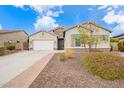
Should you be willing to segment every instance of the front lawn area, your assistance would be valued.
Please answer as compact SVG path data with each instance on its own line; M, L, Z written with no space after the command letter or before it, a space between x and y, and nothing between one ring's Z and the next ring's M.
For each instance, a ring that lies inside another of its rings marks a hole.
M15 53L21 50L14 49L17 47L14 45L8 45L4 47L0 47L0 56L6 55L9 54Z
M107 87L105 88L115 87L115 88L119 87L124 87L124 79L111 80L107 80L103 79L96 75L95 76L86 71L85 65L82 65L82 61L84 62L84 60L82 60L82 57L84 57L85 54L81 53L77 53L72 56L74 57L68 58L66 56L67 54L60 53L56 53L45 68L44 69L37 77L32 83L30 86L32 88L64 88L69 88L67 87L74 88L89 88L87 87L94 88L99 88ZM70 52L69 55L71 54ZM109 57L111 56L106 56ZM99 60L101 59L100 57ZM118 63L117 65L119 65Z
M87 70L93 74L96 75L100 76L101 78L110 80L124 78L124 58L116 54L111 53L107 52L95 52L93 53L88 53L83 57L84 59L83 58L83 63Z

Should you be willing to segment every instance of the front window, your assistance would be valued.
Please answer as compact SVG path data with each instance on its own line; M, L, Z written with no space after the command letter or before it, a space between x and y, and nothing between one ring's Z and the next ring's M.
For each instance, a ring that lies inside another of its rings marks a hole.
M80 35L78 34L73 34L72 37L72 46L76 47L80 47Z
M20 43L19 39L18 41L17 39L17 43Z
M75 46L78 46L76 47L80 46L80 35L76 35L75 38Z
M80 47L81 45L80 34L73 34L72 37L72 46L75 47ZM99 43L99 39L101 41L108 41L109 36L107 35L98 35L100 36L93 35L93 39L96 40L96 43L98 41ZM94 39L94 38L95 38L96 39ZM84 38L84 40L85 40L85 39Z
M108 35L101 35L101 41L108 41Z

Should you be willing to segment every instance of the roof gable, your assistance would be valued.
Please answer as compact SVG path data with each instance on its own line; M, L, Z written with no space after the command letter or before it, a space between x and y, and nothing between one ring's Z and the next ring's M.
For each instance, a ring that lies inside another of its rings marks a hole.
M98 24L99 23L93 22L86 22L82 24L80 24L84 26L87 25L92 25L105 30L106 31L110 32L111 34L112 31L105 28Z
M45 33L49 34L53 36L58 36L56 34L45 31L41 31L43 30L36 32L29 36L30 37L37 34L41 33Z
M28 37L28 34L23 30L0 30L0 34L7 34L11 33L24 32Z
M93 31L89 29L79 24L80 25L76 25L65 30L64 29L65 32L70 30L71 29L79 27L78 26L89 31Z
M49 31L50 33L54 33L55 34L59 37L63 37L64 36L64 32L65 28L60 26L61 27L58 27Z

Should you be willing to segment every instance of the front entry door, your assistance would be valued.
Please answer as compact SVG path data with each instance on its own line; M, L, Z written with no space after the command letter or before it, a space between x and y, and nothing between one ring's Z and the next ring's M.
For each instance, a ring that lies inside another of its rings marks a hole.
M58 39L58 50L64 50L64 39Z

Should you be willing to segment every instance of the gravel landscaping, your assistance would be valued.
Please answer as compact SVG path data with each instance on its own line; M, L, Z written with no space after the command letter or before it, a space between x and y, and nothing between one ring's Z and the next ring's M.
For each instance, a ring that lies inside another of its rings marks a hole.
M61 61L59 61L59 54L55 54L54 56L49 63L45 68L38 76L33 82L30 86L30 88L110 88L112 87L119 88L117 87L122 88L124 87L124 80L107 80L101 79L101 78L97 76L93 76L93 75L87 72L83 66L82 59L83 54L77 53L79 54L75 54L75 57L72 59L66 60L65 62Z

